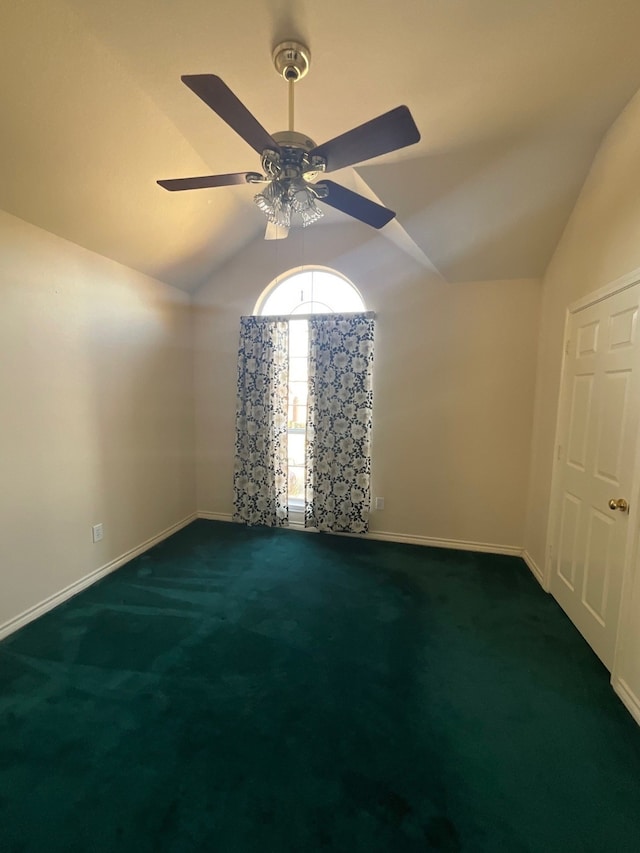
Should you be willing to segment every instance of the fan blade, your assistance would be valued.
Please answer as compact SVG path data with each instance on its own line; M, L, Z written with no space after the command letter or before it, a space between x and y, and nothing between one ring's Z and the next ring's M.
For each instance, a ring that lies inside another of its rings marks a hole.
M396 216L395 212L364 197L330 180L322 180L322 184L327 186L329 191L326 197L319 198L321 201L377 229L381 228Z
M269 221L268 220L266 227L264 238L266 240L273 240L284 239L288 237L289 231L288 227L279 226Z
M215 112L260 155L267 148L278 151L279 147L275 141L242 103L218 76L209 74L200 75L185 75L181 77L182 81Z
M309 156L321 156L327 160L326 172L334 171L413 144L420 140L420 134L408 108L404 106L400 106L316 147L309 152Z
M254 173L234 173L228 174L176 179L158 180L157 183L164 188L170 191L177 191L217 187L241 184L247 183L247 176Z

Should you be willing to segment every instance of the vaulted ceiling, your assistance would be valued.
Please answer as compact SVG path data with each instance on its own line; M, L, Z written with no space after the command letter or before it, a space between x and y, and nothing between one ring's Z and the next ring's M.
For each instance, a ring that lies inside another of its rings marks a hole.
M264 217L253 203L251 185L171 194L156 186L156 179L260 169L257 154L180 82L181 73L219 74L270 133L287 127L287 87L271 65L271 49L285 38L301 39L312 51L311 71L296 87L296 127L320 143L402 103L408 105L423 136L419 144L331 176L353 188L373 195L398 212L388 236L403 234L449 281L539 276L544 272L604 133L640 85L640 4L635 0L324 0L182 0L174 3L155 0L24 0L4 4L0 37L0 99L3 115L0 143L0 208L98 253L187 290L195 289L221 264L264 230ZM342 214L330 211L327 222L354 222Z

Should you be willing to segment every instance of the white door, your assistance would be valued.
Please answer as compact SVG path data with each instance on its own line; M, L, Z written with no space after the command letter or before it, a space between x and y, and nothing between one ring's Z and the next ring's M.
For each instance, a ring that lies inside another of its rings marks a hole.
M629 500L633 481L640 393L639 334L638 324L640 283L574 313L570 318L562 388L558 454L553 506L555 526L552 548L551 592L608 669L612 670L625 559L630 534L629 514L624 502Z

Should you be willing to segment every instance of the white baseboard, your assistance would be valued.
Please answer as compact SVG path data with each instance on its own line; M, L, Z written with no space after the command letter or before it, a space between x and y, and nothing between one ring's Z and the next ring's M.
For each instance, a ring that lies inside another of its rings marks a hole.
M454 540L425 537L417 535L399 534L383 531L370 531L366 534L331 534L359 538L370 539L433 547L517 556L522 556L522 547L510 546L461 540ZM198 511L197 517L210 520L234 522L231 514L203 511ZM305 528L303 522L290 522L286 528L294 531L317 532L314 528Z
M521 556L523 550L519 547L473 541L435 538L417 535L399 534L386 531L370 531L364 538L431 547L516 556Z
M611 681L613 689L637 723L640 724L640 699L636 696L623 679L619 678Z
M544 573L526 549L523 549L521 554L522 558L532 573L544 589Z
M232 522L233 518L231 514L225 513L220 513L204 511L197 511L197 518L209 520L228 522Z
M0 640L34 620L80 592L105 576L170 536L190 523L196 518L197 514L193 513L106 564L98 568L41 602L6 622L0 626Z

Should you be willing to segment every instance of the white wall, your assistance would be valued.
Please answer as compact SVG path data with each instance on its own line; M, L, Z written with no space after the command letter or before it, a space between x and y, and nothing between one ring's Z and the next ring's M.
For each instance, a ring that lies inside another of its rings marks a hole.
M609 131L594 161L589 175L544 279L529 501L525 547L533 562L544 574L547 549L547 524L550 496L565 317L567 306L588 293L640 268L640 91L632 100ZM637 552L625 580L617 651L612 679L614 687L640 724L640 565Z
M529 504L525 547L541 570L545 562L547 525L560 378L565 315L569 304L640 266L640 91L611 128L600 149L544 279L541 317Z
M190 305L187 295L0 211L0 470L0 629L28 609L195 512L193 457L194 427ZM104 523L104 541L94 545L91 540L91 525Z
M347 275L362 292L367 307L378 312L374 383L373 493L385 497L385 510L372 515L372 531L518 549L523 541L535 373L540 288L537 280L499 281L448 285L413 262L386 239L357 224L294 231L286 241L268 242L256 240L200 290L195 298L196 463L199 510L224 515L231 513L237 349L240 315L251 313L262 290L279 274L303 263L329 266Z

